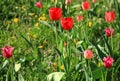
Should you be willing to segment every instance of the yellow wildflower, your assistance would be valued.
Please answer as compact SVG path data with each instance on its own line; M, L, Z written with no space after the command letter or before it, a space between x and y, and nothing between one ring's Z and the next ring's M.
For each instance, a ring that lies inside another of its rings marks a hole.
M10 38L15 39L16 39L16 36L13 36Z
M37 37L37 35L33 35L33 38L36 39Z
M42 45L37 48L43 49L42 48L44 47Z
M77 39L73 39L73 41L76 45L78 41L77 40Z
M102 66L103 64L104 63L100 62L98 63L98 67Z
M61 68L59 69L64 70L64 65L63 65L59 67Z
M57 67L57 63L55 61L53 64L54 67Z
M26 10L25 6L22 6L22 10L26 11L24 10Z
M46 20L46 18L44 15L43 17L39 17L38 20L39 21L44 20L42 21Z
M43 18L42 16L42 20L45 21L46 19L45 15Z
M35 24L34 26L38 27L39 23L38 22L36 23Z
M47 15L43 14L42 13L42 17L45 17Z
M18 23L19 19L18 18L14 18L13 21L16 23Z
M92 27L92 22L91 21L88 23L89 27Z
M43 42L43 45L46 45L47 43L47 41L45 39Z

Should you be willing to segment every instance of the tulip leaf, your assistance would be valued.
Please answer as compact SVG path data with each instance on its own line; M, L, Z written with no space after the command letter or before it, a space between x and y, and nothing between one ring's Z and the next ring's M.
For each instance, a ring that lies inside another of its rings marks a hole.
M93 46L95 46L96 50L97 48L98 54L101 59L102 60L105 55L102 51L98 46L96 42L94 41L90 41Z
M60 81L65 73L63 72L56 72L49 74L47 77L47 81Z
M102 69L100 68L95 69L93 72L92 70L92 75L94 80L99 79L102 77Z
M18 74L18 81L24 81L24 79L22 75L20 74Z
M6 61L4 62L2 68L0 69L2 69L8 64L8 60L4 60Z
M16 64L18 63L15 63L15 67L14 67L16 72L19 71L20 67L21 69L21 64L20 63Z
M51 25L45 21L41 21L41 23L49 27L51 27Z
M78 4L71 7L72 8L76 8L82 6Z
M26 38L21 34L19 35L31 46L34 50L32 43Z
M112 51L110 45L109 45L107 40L103 35L103 38L105 42L109 52L110 52L110 55L112 55Z
M38 49L36 47L33 52L34 52L33 56L36 60L38 57Z

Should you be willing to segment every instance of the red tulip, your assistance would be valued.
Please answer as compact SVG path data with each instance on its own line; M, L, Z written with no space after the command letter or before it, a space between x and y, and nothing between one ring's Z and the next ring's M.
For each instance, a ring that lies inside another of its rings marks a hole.
M82 1L82 6L83 10L89 10L90 8L90 2L86 1L84 1L83 3Z
M97 1L98 0L93 0L91 1L95 3Z
M109 11L105 13L105 18L106 22L113 22L116 18L115 12L113 11Z
M42 8L42 4L39 0L39 2L36 2L36 6L39 8Z
M114 35L114 29L112 28L107 28L104 30L107 37L110 37Z
M14 49L12 46L4 46L2 49L3 56L6 58L8 58L12 57L12 53Z
M84 17L82 15L78 15L77 14L76 19L78 22L82 21Z
M71 0L66 0L65 3L67 5L71 3L73 1Z
M109 56L103 58L104 66L109 69L110 68L111 68L114 61L113 58L112 58Z
M66 18L61 18L61 24L63 29L66 30L71 30L74 24L74 22L72 18L70 17Z
M87 59L91 59L93 56L93 52L90 50L85 50L84 55L85 58Z
M60 19L62 16L62 9L60 8L50 8L49 11L49 15L51 20L55 20L55 21Z

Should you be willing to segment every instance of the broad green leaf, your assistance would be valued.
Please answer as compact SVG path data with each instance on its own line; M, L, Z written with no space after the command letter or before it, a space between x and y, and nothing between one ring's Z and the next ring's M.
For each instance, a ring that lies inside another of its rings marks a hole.
M20 67L21 69L21 64L20 63L16 64L18 63L15 63L15 67L14 67L16 72L19 71Z
M18 74L18 81L24 81L24 79L22 75L20 74Z
M56 72L49 74L47 77L47 81L60 81L61 79L65 73L63 72Z

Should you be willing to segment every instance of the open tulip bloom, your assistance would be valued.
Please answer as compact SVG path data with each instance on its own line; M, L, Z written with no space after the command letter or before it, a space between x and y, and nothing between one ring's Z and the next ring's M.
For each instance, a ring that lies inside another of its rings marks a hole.
M111 68L114 61L112 57L108 56L103 58L104 66L109 69L110 68Z

